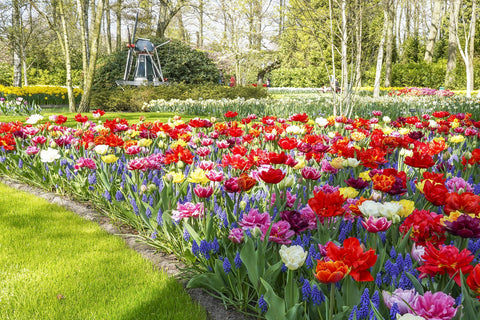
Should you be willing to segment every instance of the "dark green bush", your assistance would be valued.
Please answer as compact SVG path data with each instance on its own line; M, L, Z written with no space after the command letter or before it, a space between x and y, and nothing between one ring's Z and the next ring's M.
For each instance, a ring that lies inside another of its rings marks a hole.
M233 99L239 97L247 99L252 98L263 98L267 96L266 88L249 86L245 87L238 86L233 88L216 84L205 85L196 85L181 83L155 87L151 86L133 87L128 87L123 90L120 88L114 88L110 90L96 90L93 94L91 104L91 108L98 108L109 111L140 111L143 105L155 99L162 99L166 100L177 99L183 100L190 99L196 100L201 99L219 99L228 98Z
M424 62L398 63L393 65L392 70L392 87L424 87L435 88L444 87L447 60L443 59L434 63L428 64ZM447 89L455 90L456 89L466 89L466 75L464 63L460 56L457 59L457 66L455 72L455 81L452 87ZM375 67L373 67L364 73L363 83L364 86L373 86L375 75ZM480 84L480 59L474 59L474 76L475 82L474 87L477 88ZM384 79L384 67L382 70L382 79Z
M179 83L181 82L189 84L218 83L219 76L219 70L205 52L193 49L187 45L179 41L174 40L169 43L162 46L157 49L162 71L165 78L171 83ZM100 89L116 87L115 80L122 79L124 74L127 56L127 49L125 48L104 56L99 59L94 81L94 89ZM151 42L157 45L165 42L165 39L151 39ZM135 60L132 64L132 70L135 66Z

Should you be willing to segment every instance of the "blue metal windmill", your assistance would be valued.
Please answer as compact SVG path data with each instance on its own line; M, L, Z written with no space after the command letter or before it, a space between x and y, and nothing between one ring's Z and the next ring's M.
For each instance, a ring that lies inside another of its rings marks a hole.
M127 45L129 49L127 57L126 65L123 79L116 81L117 85L122 86L129 85L134 86L149 85L158 86L166 83L162 71L158 55L157 48L171 42L169 41L156 46L148 39L138 38L135 42L135 37L138 21L138 13L137 13L132 35L131 40ZM129 80L133 62L134 60L134 55L136 57L135 68L133 75L133 80Z

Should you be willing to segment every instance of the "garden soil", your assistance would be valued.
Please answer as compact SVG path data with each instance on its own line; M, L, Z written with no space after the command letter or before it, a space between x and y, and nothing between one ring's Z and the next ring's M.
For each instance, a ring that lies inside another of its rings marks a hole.
M90 204L76 201L69 198L28 185L6 177L0 177L1 182L15 189L27 192L44 199L52 203L57 204L73 212L87 220L95 222L104 230L113 235L121 237L129 247L136 251L151 262L160 269L162 269L170 275L175 277L180 274L181 263L171 254L160 253L151 247L139 242L136 230L127 226L115 224L107 217L103 215ZM206 309L209 320L253 320L253 317L248 317L241 313L230 308L226 309L220 300L213 297L201 289L186 289L188 293L194 300ZM185 287L186 282L178 279Z

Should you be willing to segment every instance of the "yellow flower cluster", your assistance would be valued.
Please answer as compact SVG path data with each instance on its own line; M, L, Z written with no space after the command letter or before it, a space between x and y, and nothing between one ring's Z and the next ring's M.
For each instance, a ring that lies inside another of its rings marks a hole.
M59 97L67 95L67 88L58 86L30 86L20 87L4 86L0 85L0 94L4 96L9 95L14 95L23 97L30 96L37 94L41 94ZM76 97L84 92L79 88L74 88L74 93L75 97Z

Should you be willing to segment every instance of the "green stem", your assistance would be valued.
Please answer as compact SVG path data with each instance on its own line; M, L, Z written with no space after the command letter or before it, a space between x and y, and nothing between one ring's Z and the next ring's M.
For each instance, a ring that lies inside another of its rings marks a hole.
M336 284L332 283L329 285L331 286L330 290L329 307L328 320L332 320L333 318L333 309L334 303L333 305L335 294L335 285Z
M287 272L287 276L286 295L285 299L286 301L286 310L289 310L295 303L295 301L293 301L294 294L294 290L293 271L289 269Z

